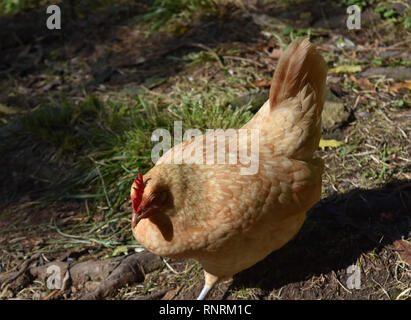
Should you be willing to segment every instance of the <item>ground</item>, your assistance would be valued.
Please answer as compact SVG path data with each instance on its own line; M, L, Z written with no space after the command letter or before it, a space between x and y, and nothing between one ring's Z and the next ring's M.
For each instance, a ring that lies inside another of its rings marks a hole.
M294 240L251 268L235 275L233 280L219 284L208 298L223 299L411 299L411 121L410 76L411 72L409 2L336 1L230 2L213 6L154 11L150 0L131 5L125 1L120 4L94 8L65 4L62 11L69 13L61 31L45 29L43 8L0 19L0 150L3 156L0 160L0 299L191 299L197 296L203 284L202 268L197 262L163 259L147 254L130 235L131 208L127 197L132 178L150 168L151 132L158 127L171 128L174 120L182 120L184 128L219 128L238 127L249 120L267 96L270 78L282 51L291 40L299 36L308 36L324 56L329 67L327 83L329 90L321 146L316 153L325 160L322 200L308 212L305 224ZM70 279L62 290L48 285L45 267L57 262L60 267L70 271ZM363 6L361 30L348 30L346 26L346 7L353 2ZM124 275L135 257L141 270L119 280L115 276L119 269ZM350 287L356 275L358 288Z

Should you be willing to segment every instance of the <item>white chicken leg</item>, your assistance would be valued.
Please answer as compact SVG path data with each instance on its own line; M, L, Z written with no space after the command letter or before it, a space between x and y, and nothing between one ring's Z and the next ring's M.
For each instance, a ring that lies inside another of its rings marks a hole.
M214 286L217 283L219 279L220 278L211 274L206 271L204 271L205 281L205 283L201 292L197 298L197 300L204 300L208 293Z

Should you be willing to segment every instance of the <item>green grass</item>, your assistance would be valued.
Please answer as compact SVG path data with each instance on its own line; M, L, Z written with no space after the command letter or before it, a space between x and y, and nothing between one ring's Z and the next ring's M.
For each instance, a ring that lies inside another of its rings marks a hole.
M411 21L409 17L410 11L410 6L406 2L400 1L383 1L378 3L374 10L383 20L387 20L395 24L400 24L404 31L408 31L411 27ZM396 3L404 5L406 8L401 16L395 8L388 6Z
M185 86L180 84L181 88L177 103L169 104L167 108L159 108L159 98L144 94L136 96L128 103L110 100L103 102L94 97L87 97L80 104L67 100L46 104L29 113L21 115L0 128L0 151L6 158L24 149L30 149L37 156L25 159L24 166L30 169L44 165L52 165L67 169L61 171L58 177L54 176L50 177L26 173L32 180L46 181L50 187L42 193L42 198L57 199L68 198L87 199L85 198L99 199L111 214L115 213L128 197L130 185L138 172L145 172L154 165L151 161L151 150L154 144L151 140L151 135L154 130L160 128L168 129L172 133L174 121L179 120L183 121L183 130L190 128L198 129L239 127L252 116L248 109L240 108L235 110L227 106L225 93L229 88L220 92L220 99L216 95L216 88L209 88L207 94L185 93Z
M36 9L43 6L53 5L57 5L61 6L63 1L59 0L55 1L49 0L0 0L0 13L7 14L17 14L22 12L31 10ZM105 0L93 0L87 2L87 6L91 7L95 7L111 5L115 3L115 1ZM86 4L79 2L81 3L77 3L77 7L79 5L83 6Z
M139 18L140 21L143 21L146 26L153 31L157 31L162 27L168 25L169 31L172 31L177 34L184 33L185 29L178 20L182 18L185 22L189 21L191 16L198 13L216 14L218 7L215 1L211 0L153 0L148 13Z
M343 0L342 2L341 0L341 5L346 6L356 5L362 9L360 10L362 10L368 6L368 5L367 1L363 0Z
M152 167L151 151L156 142L151 142L151 136L154 130L161 128L168 129L173 136L173 125L176 120L182 121L183 132L189 128L204 129L240 127L253 116L248 107L232 108L227 101L237 95L237 90L216 85L209 85L204 89L201 84L191 84L183 81L174 85L171 96L174 102L166 103L156 96L146 93L133 94L124 98L123 94L115 94L105 101L92 96L85 96L80 103L66 99L41 105L32 111L9 118L6 125L0 125L0 153L4 156L0 161L5 181L10 181L10 187L18 181L17 188L21 188L25 185L36 186L31 192L19 192L11 187L7 189L7 199L10 203L29 195L40 208L57 201L61 203L68 200L86 201L86 206L90 213L77 223L70 226L54 226L61 239L50 241L50 245L70 246L87 244L108 247L123 245L134 246L138 245L129 232L129 222L130 208L125 205L128 199L131 184L138 172L144 173ZM111 225L115 227L115 233L105 234L104 229ZM35 213L35 207L30 212Z
M56 235L44 236L45 243L39 250L43 252L67 251L77 247L86 245L102 251L101 259L121 254L138 245L130 233L130 206L126 205L131 183L139 171L144 173L153 166L150 157L152 147L151 134L157 128L172 129L174 120L183 120L183 130L190 128L198 129L239 127L251 118L250 106L232 108L235 99L258 89L250 86L256 78L268 78L270 73L246 60L262 63L259 54L250 54L248 49L234 43L198 48L182 57L173 51L165 58L179 61L183 67L182 71L169 77L162 75L149 77L142 82L146 89L131 83L125 88L110 87L104 92L97 90L80 98L78 90L75 100L60 97L68 93L54 92L58 98L41 103L29 113L19 113L22 109L12 105L7 107L17 111L0 118L0 167L1 178L10 182L8 199L16 206L9 210L11 222L0 234L7 238L5 250L22 252L20 242L10 242L16 235L34 239L41 232L56 231ZM404 180L410 178L406 167L409 156L407 145L410 127L404 115L409 104L408 94L391 96L388 88L394 83L384 81L374 83L378 88L376 96L361 92L368 100L361 108L370 114L370 118L365 120L357 118L344 138L344 145L334 149L319 151L326 162L323 187L323 197L357 188L373 189L395 178ZM217 1L196 1L158 0L134 2L143 8L135 27L149 38L161 31L171 32L177 37L182 35L189 26L193 17L201 14L218 15L220 9L213 6ZM130 289L145 294L160 286L180 286L188 292L203 279L201 266L196 261L192 267L166 278L155 271L142 288ZM285 47L293 37L310 35L314 37L327 31L294 28L269 15L270 23L262 29L276 41L276 47ZM381 67L409 66L409 60L385 58L356 58L331 52L323 52L329 66L354 65L369 66L369 62ZM75 199L83 204L73 217L57 216L56 220L36 226L20 224L29 216L35 218L42 215L41 208L31 206L37 199L49 218L64 211ZM353 104L360 88L347 76L340 85L347 90L343 94L344 101L348 106ZM394 15L386 18L381 10L381 18L390 31L408 27L410 19ZM261 294L256 289L239 286L230 290L230 295L237 299L259 298ZM346 4L365 4L374 7L380 4L370 1L346 0ZM15 91L17 96L26 93L17 91L24 86L12 84L9 94ZM81 2L86 7L113 1L102 1ZM281 289L271 292L270 298L281 298ZM16 180L19 188L28 185L22 193L14 190ZM226 56L246 57L244 61L232 60ZM393 36L380 32L385 40ZM390 102L385 102L381 97L390 97ZM315 277L308 284L312 283L320 281ZM103 57L102 64L110 62ZM392 17L399 20L391 22Z

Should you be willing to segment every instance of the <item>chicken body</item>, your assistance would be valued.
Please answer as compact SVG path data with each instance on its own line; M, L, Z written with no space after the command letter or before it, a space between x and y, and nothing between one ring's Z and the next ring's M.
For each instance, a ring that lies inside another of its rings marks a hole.
M149 217L143 216L133 223L133 235L146 248L156 254L174 258L194 258L202 264L205 274L205 287L202 292L201 298L216 284L253 265L291 240L301 228L307 211L320 199L323 164L322 160L313 157L321 135L321 119L326 73L326 65L321 56L307 40L296 40L288 48L279 61L270 90L270 98L253 118L241 129L258 130L258 139L250 142L250 135L238 135L237 150L232 151L225 144L227 160L229 152L237 154L244 148L250 150L251 143L258 143L258 172L250 175L241 174L242 164L172 164L173 160L190 148L199 147L201 151L194 154L188 152L192 162L199 163L206 158L207 136L194 138L175 147L165 154L144 177L144 190L141 201L143 210L150 209ZM135 182L132 187L131 196L135 198L137 191ZM216 145L215 139L211 144Z

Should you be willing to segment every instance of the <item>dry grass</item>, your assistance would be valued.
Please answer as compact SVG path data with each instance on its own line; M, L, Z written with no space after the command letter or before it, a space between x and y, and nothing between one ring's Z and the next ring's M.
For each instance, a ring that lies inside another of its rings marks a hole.
M226 35L226 41L210 43L195 24L168 30L170 26L176 25L187 12L182 12L163 24L160 37L138 24L119 28L130 47L124 42L113 50L117 74L133 77L133 72L140 71L145 78L124 85L113 80L100 83L90 89L97 104L106 112L98 111L88 125L104 137L110 137L119 123L128 130L126 134L115 132L122 138L104 145L95 143L91 149L73 148L74 163L92 151L97 157L88 158L86 167L81 163L83 172L90 170L94 175L91 179L77 176L76 200L40 201L30 194L22 195L3 208L0 218L1 271L12 272L33 252L42 252L45 260L57 259L62 252L87 248L93 250L78 259L109 258L120 245L130 252L140 246L130 238L129 227L128 183L139 169L149 169L150 132L160 126L170 126L173 120L184 119L184 128L238 127L252 116L255 105L242 97L254 97L263 90L254 81L271 78L277 60L268 58L273 49L279 49L297 35L309 31L295 28L288 34L281 32L287 24L274 19L266 25L255 26L258 40L241 42ZM409 213L410 185L411 176L411 114L408 102L409 90L393 91L392 86L401 80L378 75L369 79L371 86L365 89L358 86L356 74L331 74L339 78L337 88L346 107L351 113L350 121L333 132L323 133L344 142L343 146L317 151L327 164L322 186L324 202L342 198L344 206L349 207L351 192L357 189L376 190L390 182L398 185L393 191ZM250 283L244 280L254 274L281 279L273 268L278 258L289 259L286 250L262 263L233 281L220 284L212 294L212 298L247 299L411 299L411 270L390 242L382 241L365 248L350 261L360 266L363 277L361 290L349 290L346 284L346 264L340 264L331 270L319 268L305 277L268 285L255 279ZM402 21L383 20L376 28L367 28L358 33L341 32L358 44L357 48L339 51L333 35L340 35L340 30L310 30L314 42L324 48L324 55L330 67L349 64L361 65L364 69L379 66L380 61L383 67L410 66L409 55L379 60L373 55L392 49L409 50L411 43L406 39L408 31L400 29ZM132 284L116 293L114 299L132 299L138 297L194 298L201 288L203 277L201 267L198 262L167 261L163 268L148 275L144 283ZM346 246L354 248L357 242L368 242L365 235L356 233L356 228L343 226L325 219L321 223L310 219L306 230L291 248L298 251L298 244L314 229L313 251L320 249L321 239L314 238L327 229L343 237L335 246L346 244L343 236L354 238ZM82 72L104 57L113 40L109 37L91 57L78 60L65 77L72 77L78 95L69 102L69 115L75 118L79 107L90 96L79 94L75 84L84 80ZM0 294L3 299L40 299L51 293L43 283L36 282L17 290L5 288ZM35 140L42 156L31 160L40 161L52 156L58 168L67 168L67 153L62 152L62 146ZM118 61L143 58L148 62L136 67L122 66ZM222 11L228 21L238 28L244 21ZM240 11L253 11L252 5L242 9L243 1L235 1ZM147 43L133 46L142 34L146 35ZM195 36L184 41L185 34L191 27ZM27 84L26 79L15 78L13 84L21 80L19 90ZM52 131L40 132L45 141L52 135ZM78 294L69 291L62 297L69 299ZM50 94L65 95L69 93L50 90ZM144 120L138 129L131 122ZM162 36L171 43L163 47ZM160 46L163 54L156 57L156 51ZM30 177L31 182L38 180L39 175ZM2 116L7 122L15 119ZM3 81L1 88L11 84ZM76 138L84 136L75 131Z

